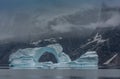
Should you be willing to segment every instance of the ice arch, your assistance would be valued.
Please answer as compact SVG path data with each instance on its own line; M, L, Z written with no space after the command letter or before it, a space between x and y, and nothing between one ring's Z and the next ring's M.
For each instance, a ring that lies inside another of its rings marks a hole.
M77 59L78 60L72 61L71 61L70 57L66 54L63 52L63 49L61 45L59 44L52 44L44 47L28 48L24 49L20 49L14 53L10 55L9 62L10 60L10 64L9 64L11 68L16 69L21 69L25 68L25 69L29 68L27 69L34 68L49 69L62 69L67 68L72 69L76 68L74 69L98 69L98 56L96 51L89 51L84 54ZM39 62L39 58L45 53L47 52L53 54L57 60L57 63L53 64L55 63L49 62Z
M71 60L69 56L63 52L63 49L61 45L59 44L53 44L49 45L45 47L32 48L20 49L14 53L10 55L9 62L10 60L10 64L9 65L15 68L22 68L26 67L27 68L31 67L33 68L38 67L42 67L42 68L46 66L48 66L48 64L51 65L55 65L51 62L39 62L39 58L45 53L47 52L53 54L55 57L57 61L57 63L64 63L71 62Z
M37 62L39 62L39 60L43 54L48 53L50 53L54 55L57 61L57 62L61 62L60 61L59 57L56 51L55 50L55 49L48 47L44 47L36 51L35 58L33 59Z

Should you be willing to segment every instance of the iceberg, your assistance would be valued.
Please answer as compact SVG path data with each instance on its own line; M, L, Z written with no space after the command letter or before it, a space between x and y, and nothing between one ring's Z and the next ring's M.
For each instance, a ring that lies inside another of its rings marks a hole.
M24 49L20 49L10 55L9 60L10 64L9 65L11 69L98 69L98 56L96 52L94 51L89 51L84 54L77 59L73 61L71 61L70 57L65 53L63 51L63 47L59 44L51 44L49 45L48 45L44 47L28 48ZM50 53L54 55L57 61L57 63L53 63L52 61L44 62L39 62L39 60L44 53Z

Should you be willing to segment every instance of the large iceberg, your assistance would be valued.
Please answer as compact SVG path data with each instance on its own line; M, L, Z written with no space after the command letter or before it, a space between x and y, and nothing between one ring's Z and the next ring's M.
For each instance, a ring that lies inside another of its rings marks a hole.
M28 48L24 49L20 49L14 53L11 54L9 58L10 65L9 63L10 68L15 69L39 69L37 68L44 69L97 69L98 67L98 56L96 52L94 51L88 52L79 57L77 60L71 61L70 57L65 53L64 54L63 49L61 45L59 44L52 44L44 47ZM55 57L57 61L57 63L53 63L52 61L44 62L39 62L39 60L44 53L47 53L45 52L53 54Z

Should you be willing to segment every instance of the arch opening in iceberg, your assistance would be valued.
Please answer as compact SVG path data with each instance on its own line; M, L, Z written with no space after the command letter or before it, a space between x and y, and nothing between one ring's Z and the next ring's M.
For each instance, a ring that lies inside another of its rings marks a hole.
M34 55L34 60L39 63L39 59L46 53L52 54L55 58L58 63L60 61L57 53L55 50L55 49L48 47L42 47L41 49L37 50L35 56Z
M45 52L39 59L39 62L50 62L51 61L53 63L58 63L57 59L53 54L49 52Z

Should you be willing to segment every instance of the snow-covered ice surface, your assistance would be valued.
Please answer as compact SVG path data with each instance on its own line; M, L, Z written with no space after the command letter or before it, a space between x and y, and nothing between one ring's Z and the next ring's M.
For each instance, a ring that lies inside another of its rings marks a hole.
M14 53L13 53L10 55L9 60L10 64L9 65L11 69L98 69L98 56L96 52L94 51L89 51L84 54L77 59L78 60L71 61L70 57L66 54L63 51L63 49L61 45L59 44L53 44L49 45L45 47L28 48L24 49L20 49ZM39 62L40 57L45 53L47 53L45 52L53 54L55 57L57 61L57 63L53 63L52 61L44 62Z

